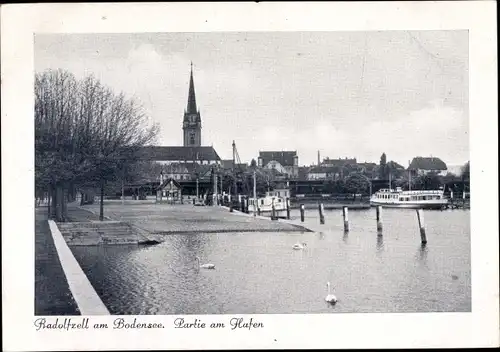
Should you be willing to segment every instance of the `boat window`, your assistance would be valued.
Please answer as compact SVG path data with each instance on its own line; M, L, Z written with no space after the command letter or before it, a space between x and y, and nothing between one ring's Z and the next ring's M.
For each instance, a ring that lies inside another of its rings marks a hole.
M401 197L400 196L399 201L404 201L404 199L405 198Z
M264 205L264 200L262 199L261 201L261 205Z

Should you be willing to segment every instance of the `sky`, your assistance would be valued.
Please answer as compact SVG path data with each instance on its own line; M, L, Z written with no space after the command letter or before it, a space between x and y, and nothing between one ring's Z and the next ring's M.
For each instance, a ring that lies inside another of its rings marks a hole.
M157 145L182 145L182 122L187 103L190 67L192 60L197 103L202 119L202 145L213 146L222 159L232 159L231 143L234 139L242 162L249 162L264 150L297 150L300 166L317 163L317 156L335 158L355 157L360 162L379 162L384 151L389 159L406 166L414 156L436 156L450 165L461 165L469 159L468 31L451 31L288 32L240 32L104 34L44 34L35 36L35 72L41 72L47 69L66 69L80 78L92 74L116 91L138 100L152 121L159 123L161 130Z

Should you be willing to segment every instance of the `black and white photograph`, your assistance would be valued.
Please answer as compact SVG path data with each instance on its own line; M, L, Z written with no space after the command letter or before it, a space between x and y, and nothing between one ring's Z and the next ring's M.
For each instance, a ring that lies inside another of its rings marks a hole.
M37 331L99 328L91 319L108 319L110 339L114 330L152 328L190 330L194 339L198 330L265 331L268 317L321 316L322 321L388 313L403 313L410 320L422 313L473 313L474 282L480 275L473 263L473 238L492 235L474 230L475 215L488 205L480 200L499 196L480 193L489 189L470 168L484 167L471 154L477 110L472 110L471 69L471 32L467 27L309 30L263 30L257 27L253 30L44 31L32 32L31 138L21 140L32 153L30 193L21 200L31 206L34 290L31 328ZM203 22L194 7L186 7L183 19ZM95 17L105 24L108 15L104 12Z
M35 35L35 110L36 260L36 271L42 276L67 260L47 261L46 253L58 249L51 244L51 230L62 236L92 287L109 314L225 314L375 312L466 312L471 310L470 211L468 80L468 31L441 31L197 33ZM37 278L35 311L41 315L77 313L70 289L64 280L50 292L42 278ZM52 230L46 219L54 220Z

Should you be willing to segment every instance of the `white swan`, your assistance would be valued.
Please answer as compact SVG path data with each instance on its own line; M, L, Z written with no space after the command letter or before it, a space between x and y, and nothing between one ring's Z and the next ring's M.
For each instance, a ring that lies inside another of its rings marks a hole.
M304 248L308 245L307 244L303 242L302 244L300 243L298 243L294 244L292 248L295 250L305 249Z
M329 303L333 304L337 303L337 299L335 295L330 293L330 282L327 282L327 286L328 292L327 296L325 297L325 301Z
M215 269L215 265L213 264L208 263L206 264L200 264L200 259L201 258L197 257L196 258L199 268L206 269Z

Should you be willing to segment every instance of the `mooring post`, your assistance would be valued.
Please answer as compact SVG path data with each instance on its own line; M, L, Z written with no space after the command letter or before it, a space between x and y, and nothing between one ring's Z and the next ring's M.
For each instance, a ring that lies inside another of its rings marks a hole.
M261 214L260 206L259 208L257 205L257 215L260 216Z
M248 196L245 196L244 199L245 209L245 213L247 213L248 215L249 211L249 200Z
M305 218L305 206L304 204L300 204L300 212L301 222L304 222Z
M240 208L241 212L245 212L245 205L243 196L240 196Z
M272 205L271 220L277 220L275 210L275 206L273 201Z
M382 223L382 205L381 207L380 205L376 207L376 213L377 229L377 233L378 235L382 235L383 226Z
M343 212L344 228L344 232L349 232L349 227L348 212L348 208L347 206L343 206Z
M287 219L290 220L290 199L288 198L286 198L286 207L287 215Z
M417 209L417 215L419 226L421 238L421 242L423 245L427 244L427 241L425 229L424 216L423 209Z
M320 224L325 224L324 213L324 207L322 203L321 202L318 206L320 222Z

